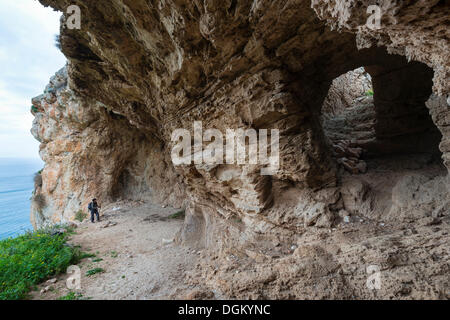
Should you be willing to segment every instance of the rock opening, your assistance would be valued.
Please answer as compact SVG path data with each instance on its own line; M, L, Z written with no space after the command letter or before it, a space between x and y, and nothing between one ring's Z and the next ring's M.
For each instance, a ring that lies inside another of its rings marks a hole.
M326 138L334 159L347 171L354 174L367 172L370 167L383 165L396 159L398 163L404 163L409 167L414 161L416 166L427 164L442 164L442 154L439 149L439 144L442 136L437 127L433 122L426 104L431 94L433 73L431 69L420 63L409 63L405 61L400 61L394 64L375 64L353 70L339 76L332 83L323 104L320 119Z

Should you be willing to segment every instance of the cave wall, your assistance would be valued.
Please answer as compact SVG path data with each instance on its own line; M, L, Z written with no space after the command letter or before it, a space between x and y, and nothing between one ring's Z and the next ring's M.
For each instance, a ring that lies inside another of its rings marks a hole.
M184 191L164 154L160 152L162 142L135 129L125 117L115 114L100 102L77 95L68 87L67 68L65 67L56 73L42 95L34 98L32 112L35 117L31 132L40 143L40 155L46 164L41 173L42 185L36 186L32 199L31 222L35 228L55 223L63 223L73 220L79 209L86 213L88 204L94 196L104 203L122 199L155 201L181 207Z
M330 27L336 30L349 31L355 34L358 48L368 48L378 46L386 46L389 53L406 56L408 60L419 61L427 65L435 71L433 91L439 95L448 95L450 86L448 81L450 64L449 55L449 41L448 18L449 6L448 1L434 0L413 2L409 1L391 1L387 0L375 1L371 0L351 1L311 0L311 6L321 19L325 19ZM369 5L379 5L381 17L379 26L372 27L367 22L373 22L370 18L372 12L368 13Z
M370 99L370 92L373 91L372 80L370 76L364 68L361 67L343 74L334 79L329 89L328 94L324 101L321 112L324 115L331 117L336 115L362 101Z
M374 100L376 119L375 129L377 138L376 145L370 148L372 153L386 154L401 153L426 153L439 154L439 146L442 136L433 121L425 104L432 92L433 70L421 63L404 61L393 65L378 65L366 66L367 70L372 76L375 95Z
M99 193L106 199L113 199L129 193L142 194L159 194L162 201L171 197L171 202L187 204L187 219L181 238L190 239L191 223L202 225L238 216L254 234L282 227L295 231L309 225L331 225L339 197L337 167L331 157L320 122L321 107L333 78L361 66L394 64L405 56L426 64L434 70L433 91L444 100L448 92L448 34L443 26L448 20L448 7L437 1L383 8L382 28L374 32L365 28L367 1L214 1L171 1L113 0L106 6L100 1L39 0L43 4L64 12L68 5L75 4L80 6L82 14L81 30L69 30L62 24L60 41L62 50L68 59L68 86L76 97L82 97L84 113L90 114L99 107L109 110L95 122L100 128L85 128L82 148L89 145L89 140L117 136L124 142L100 141L92 144L104 148L105 153L91 164L98 177L93 179L86 175L79 185L69 188L77 191L73 203L85 203L92 193ZM260 176L258 165L188 166L173 168L170 162L171 134L177 128L191 129L194 121L202 121L204 128L216 128L223 132L229 128L280 129L280 169L275 176ZM447 107L428 105L444 137L441 149L448 159ZM76 208L65 196L57 196L46 190L45 195L60 202L57 208L64 208L62 216L68 218ZM165 164L171 184L177 186L175 195L166 185L164 177L154 179L162 160ZM68 181L87 167L78 163L62 166ZM48 184L50 168L58 163L57 156L42 155L47 164L44 174L44 186ZM88 190L80 193L88 185L96 185L102 182L102 192ZM155 183L141 183L141 172L145 172ZM43 145L44 154L49 152L53 137ZM71 163L81 156L74 153L65 158ZM60 195L67 194L68 187L61 185ZM328 196L318 195L312 191L322 190ZM111 119L109 111L120 119Z
M430 98L426 103L426 106L429 108L433 121L439 129L442 135L442 139L439 145L439 147L443 154L443 161L447 168L450 168L450 130L449 107L449 98L446 99L445 96L438 96L433 94Z

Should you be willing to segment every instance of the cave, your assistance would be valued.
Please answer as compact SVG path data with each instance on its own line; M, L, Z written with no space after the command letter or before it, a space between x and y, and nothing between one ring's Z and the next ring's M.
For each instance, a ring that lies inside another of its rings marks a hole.
M433 70L422 63L414 62L408 62L403 58L394 56L395 63L366 65L347 72L334 79L330 87L321 109L320 120L329 148L335 161L347 171L353 174L365 173L369 170L378 167L388 170L393 170L413 168L422 168L427 165L440 167L445 172L439 145L442 139L442 135L434 123L426 104L432 92Z
M359 145L369 143L376 140L375 126L376 122L376 114L374 104L372 79L369 73L362 67L348 72L334 79L331 85L322 107L321 116L321 122L325 135L327 143L332 153L334 160L348 171L352 173L365 173L367 170L367 165L362 158L364 157L363 150Z

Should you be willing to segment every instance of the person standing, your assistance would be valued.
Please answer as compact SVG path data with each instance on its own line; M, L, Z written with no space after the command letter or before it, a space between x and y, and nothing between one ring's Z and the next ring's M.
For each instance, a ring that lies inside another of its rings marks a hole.
M89 202L88 208L91 214L91 222L94 223L94 219L96 215L97 219L97 223L98 222L100 221L99 216L99 208L101 208L102 207L98 205L97 200L95 197L90 204Z

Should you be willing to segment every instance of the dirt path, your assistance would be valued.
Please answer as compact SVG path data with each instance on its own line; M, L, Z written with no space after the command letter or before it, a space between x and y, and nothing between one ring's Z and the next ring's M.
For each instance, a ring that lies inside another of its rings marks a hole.
M71 236L70 244L81 246L83 252L94 253L95 257L85 259L78 265L81 269L81 288L80 292L85 298L98 299L169 299L184 298L191 292L195 292L196 288L188 285L184 281L185 275L196 263L200 253L192 249L177 245L172 241L182 224L182 219L174 219L168 217L180 210L169 208L163 208L157 205L138 203L117 203L103 209L100 223L92 223L86 219L76 230L76 235ZM69 293L66 284L67 275L61 275L54 284L45 283L39 286L37 291L32 293L33 299L56 299ZM86 272L95 268L103 268L105 272L86 277ZM45 286L51 286L47 293L39 293Z

